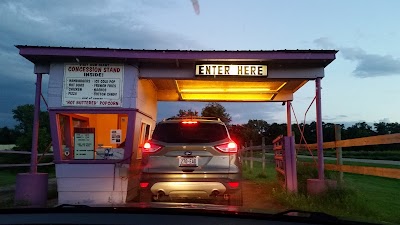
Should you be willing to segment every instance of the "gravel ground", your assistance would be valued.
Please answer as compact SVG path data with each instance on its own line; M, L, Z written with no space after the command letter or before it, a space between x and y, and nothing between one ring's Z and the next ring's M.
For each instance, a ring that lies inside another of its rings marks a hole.
M275 201L272 196L272 186L268 186L268 184L260 184L247 180L242 181L243 189L243 208L252 210L257 211L263 211L273 213L279 212L285 210L285 208ZM9 207L13 207L14 194L15 190L15 185L12 185L4 187L0 187L0 208ZM57 179L53 178L49 180L49 192L56 192L56 180ZM48 199L48 207L52 207L57 205L57 199Z

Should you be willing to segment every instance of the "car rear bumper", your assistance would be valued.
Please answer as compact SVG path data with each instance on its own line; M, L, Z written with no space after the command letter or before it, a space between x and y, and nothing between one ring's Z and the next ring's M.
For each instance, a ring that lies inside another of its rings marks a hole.
M161 192L165 195L171 198L193 198L206 199L210 198L214 195L221 193L221 194L225 193L227 188L220 182L158 182L151 186L150 190L153 195L156 195Z
M241 189L240 174L143 174L140 183L147 183L147 186L140 188L141 193L158 197L160 196L164 196L170 199L190 198L191 199L212 199L218 196L235 193ZM232 182L233 182L239 185L233 187L231 186ZM203 177L207 175L206 178Z

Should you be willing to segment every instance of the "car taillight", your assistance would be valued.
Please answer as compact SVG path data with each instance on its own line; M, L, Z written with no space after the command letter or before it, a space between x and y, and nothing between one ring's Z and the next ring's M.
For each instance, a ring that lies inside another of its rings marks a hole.
M146 142L143 146L143 152L146 153L152 153L156 152L162 148L164 146L157 145L153 143Z
M238 188L239 186L239 182L228 182L228 185L232 188Z
M228 153L232 153L233 151L233 153L237 152L237 144L234 142L230 142L228 143L216 146L214 147L217 149L222 152Z
M147 188L149 184L149 182L140 182L140 187L143 188Z

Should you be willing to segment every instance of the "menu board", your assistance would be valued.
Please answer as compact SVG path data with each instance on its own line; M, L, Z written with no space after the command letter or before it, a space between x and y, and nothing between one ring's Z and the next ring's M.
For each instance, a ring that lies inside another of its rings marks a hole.
M94 128L75 128L74 131L74 159L94 159L95 135Z
M122 107L123 70L124 66L120 64L92 63L87 64L64 64L64 80L63 85L62 106L96 107Z

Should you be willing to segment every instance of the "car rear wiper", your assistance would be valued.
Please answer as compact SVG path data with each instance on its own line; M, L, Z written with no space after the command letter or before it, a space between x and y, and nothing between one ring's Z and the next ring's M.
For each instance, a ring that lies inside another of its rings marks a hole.
M292 210L288 210L274 214L274 217L285 217L289 216L298 217L305 217L314 220L328 222L335 222L340 221L340 219L334 216L322 212L318 212L306 211L298 210L290 209Z

